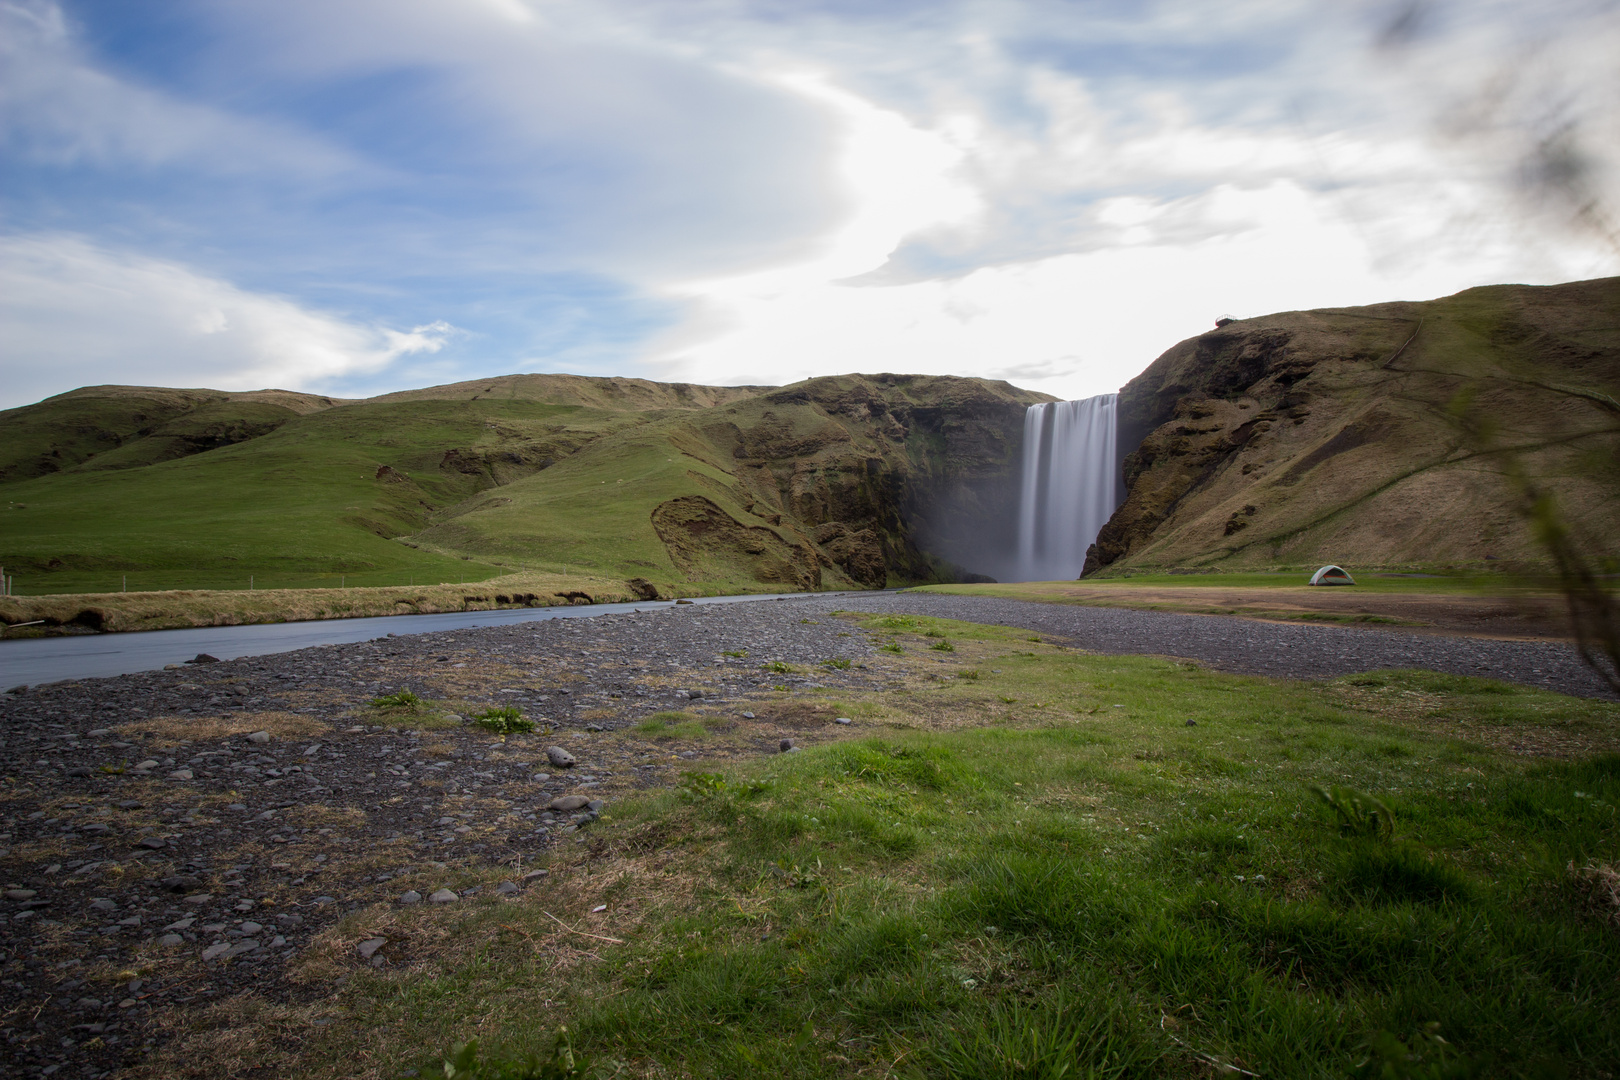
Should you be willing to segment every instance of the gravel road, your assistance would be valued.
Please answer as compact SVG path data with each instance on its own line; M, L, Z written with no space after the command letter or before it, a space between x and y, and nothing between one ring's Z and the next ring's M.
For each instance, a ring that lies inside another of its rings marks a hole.
M1217 669L1286 678L1329 678L1381 668L1419 668L1454 674L1489 677L1585 697L1616 698L1599 677L1583 664L1573 647L1563 644L1402 633L1397 631L1316 624L1268 622L1224 616L1193 615L926 593L900 593L811 601L817 605L878 613L907 613L1025 628L1058 637L1077 647L1102 653L1167 655L1198 660Z

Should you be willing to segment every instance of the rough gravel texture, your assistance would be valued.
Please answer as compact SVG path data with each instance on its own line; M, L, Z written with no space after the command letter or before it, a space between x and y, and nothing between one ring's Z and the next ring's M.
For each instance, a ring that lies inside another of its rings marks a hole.
M17 1076L104 1077L136 1062L161 1031L164 1011L222 999L245 988L290 1001L319 992L287 978L290 963L345 913L370 904L455 903L477 889L515 897L533 881L552 845L583 842L603 804L638 788L668 783L699 751L674 751L632 727L652 712L689 708L736 721L728 753L771 753L850 730L790 691L818 688L889 689L868 635L826 615L837 609L913 613L1023 627L1089 650L1191 657L1223 669L1292 677L1329 677L1374 667L1412 666L1502 678L1594 697L1604 689L1568 647L926 594L886 594L705 606L398 637L114 678L63 683L0 696L0 1057L18 1064ZM541 729L504 740L456 717L384 715L368 703L404 689L472 714L489 705L514 704ZM385 938L362 942L355 963L403 962ZM546 760L548 746L562 747L577 763L561 769Z
M1102 653L1166 655L1199 660L1217 669L1285 678L1329 678L1381 668L1415 668L1505 680L1584 697L1616 698L1569 644L1401 633L1391 630L1262 621L1218 616L1190 615L928 593L901 593L841 598L836 607L880 613L906 613L1019 627L1058 637L1077 647Z
M21 1064L23 1075L102 1077L139 1058L157 1010L222 999L249 985L270 996L309 993L283 980L284 968L316 934L356 907L407 897L452 902L469 893L445 888L499 866L510 880L493 891L514 895L551 845L582 840L604 801L637 788L666 783L695 751L680 752L622 731L650 713L698 706L749 715L750 752L772 752L804 717L771 705L786 689L882 687L860 662L872 652L868 638L842 622L808 618L802 603L765 601L408 636L112 678L58 684L0 696L0 1057ZM503 740L469 723L424 731L408 716L387 718L367 703L404 689L466 709L514 703L541 728ZM549 744L564 745L578 764L559 770L545 756ZM573 812L548 809L567 794L590 800ZM798 674L765 670L769 660L796 666ZM364 959L389 963L384 944Z

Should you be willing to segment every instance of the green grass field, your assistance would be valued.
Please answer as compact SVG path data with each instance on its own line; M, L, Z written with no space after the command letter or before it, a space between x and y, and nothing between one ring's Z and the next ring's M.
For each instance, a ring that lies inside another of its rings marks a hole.
M476 1037L493 1061L548 1053L562 1024L581 1063L603 1076L1052 1078L1247 1075L1300 1077L1607 1076L1620 1055L1620 901L1612 889L1620 839L1620 707L1478 679L1393 671L1306 685L1222 674L1159 658L1083 656L1002 628L889 616L864 625L901 652L885 662L907 672L907 689L838 699L855 736L795 753L688 772L679 788L611 807L585 843L560 848L546 880L520 901L388 913L389 935L413 942L410 970L356 972L330 1002L336 1022L306 1034L303 1076L340 1076L362 1047L378 1076L434 1065L433 1051ZM338 932L340 942L367 936L377 917L361 911ZM1510 752L1509 743L1531 743L1562 761ZM662 729L699 723L673 714L648 721ZM1391 836L1376 828L1384 805L1394 812ZM1315 794L1336 789L1342 815Z

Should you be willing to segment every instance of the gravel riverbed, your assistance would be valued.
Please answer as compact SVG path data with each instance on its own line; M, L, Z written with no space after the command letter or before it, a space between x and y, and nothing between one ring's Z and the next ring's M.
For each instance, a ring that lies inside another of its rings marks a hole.
M901 593L841 598L837 607L876 613L904 613L1025 628L1058 638L1075 647L1100 653L1164 655L1197 660L1215 669L1282 678L1331 678L1380 668L1412 668L1505 680L1577 696L1615 699L1615 695L1567 643L1405 633L1395 630L1106 608L930 593Z
M702 752L706 758L777 752L785 739L810 744L847 732L808 689L892 689L870 635L830 614L837 609L919 614L1024 627L1087 650L1184 656L1230 670L1291 677L1328 677L1377 667L1414 666L1501 678L1593 697L1604 688L1565 646L925 594L850 596L703 606L397 637L41 687L0 695L0 1045L21 1076L102 1077L135 1063L162 1036L164 1011L214 1003L250 987L270 999L293 1000L325 992L287 977L301 951L345 914L370 905L456 903L479 893L520 894L542 878L549 848L586 841L598 811L626 793L668 783L701 759L635 728L648 714L686 709L734 727L724 750ZM416 718L374 710L371 700L406 689L465 716L492 705L515 705L543 731L503 739L440 711ZM410 959L381 938L361 943L355 963L406 963ZM768 670L776 660L797 672Z

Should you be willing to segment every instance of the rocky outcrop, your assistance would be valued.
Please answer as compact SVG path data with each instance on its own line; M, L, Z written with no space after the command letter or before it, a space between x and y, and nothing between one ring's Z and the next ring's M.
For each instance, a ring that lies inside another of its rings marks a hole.
M1620 439L1620 278L1550 287L1500 286L1470 290L1442 300L1289 313L1235 322L1174 346L1120 392L1121 476L1129 493L1088 554L1086 574L1106 568L1359 561L1365 564L1537 558L1538 550L1513 508L1514 495L1502 475L1502 459L1459 426L1454 411L1461 403L1555 493L1573 523L1594 536L1611 535L1618 521Z
M1016 520L1017 474L1025 409L1049 396L1023 392L1004 383L935 376L877 375L815 379L732 405L724 416L689 425L709 449L707 453L677 439L682 452L724 468L736 478L735 498L748 512L771 524L793 528L818 550L822 567L836 570L852 584L878 589L890 581L963 580L1010 548L1012 523Z
M793 546L769 528L743 526L713 502L701 496L685 496L660 503L651 514L652 526L677 566L692 580L751 580L779 584L792 590L807 591L821 587L821 575L816 554L806 546Z

